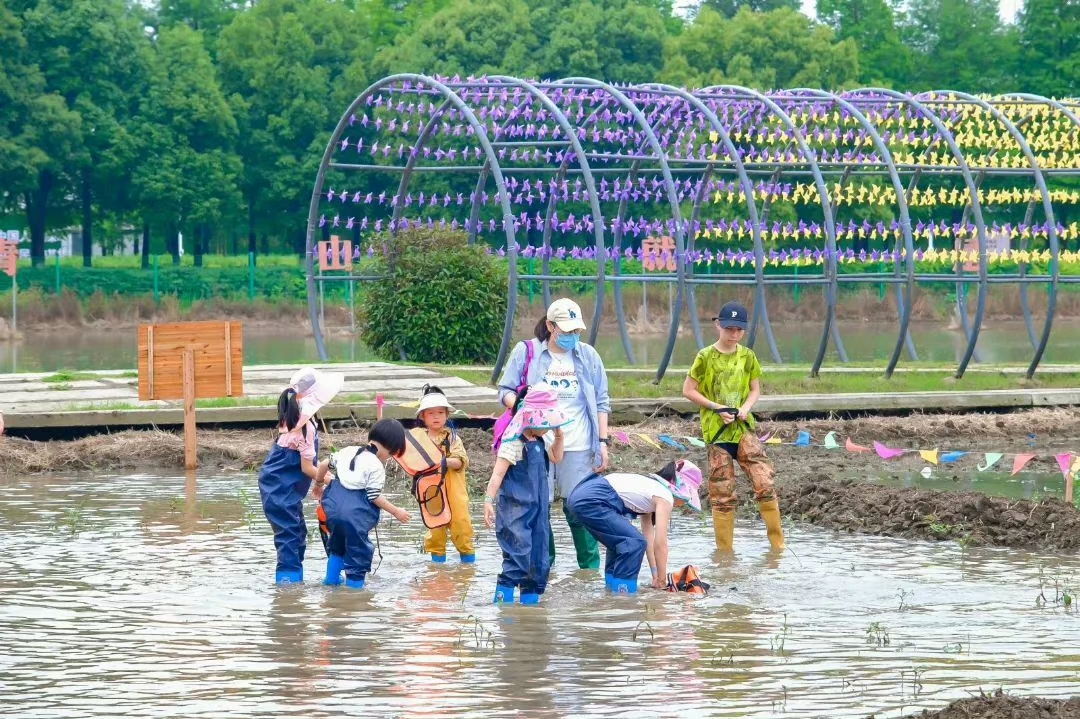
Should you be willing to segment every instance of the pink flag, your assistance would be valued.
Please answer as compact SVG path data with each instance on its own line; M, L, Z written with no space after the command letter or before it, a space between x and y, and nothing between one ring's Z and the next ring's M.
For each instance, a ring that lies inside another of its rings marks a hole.
M1012 470L1010 475L1015 475L1020 472L1029 461L1035 458L1036 454L1020 454L1015 457Z
M881 458L886 459L894 458L903 454L906 450L890 448L874 440L873 444L874 450Z
M381 420L383 417L383 409L385 402L384 397L380 394L376 394L376 400L377 420Z
M628 434L622 431L616 431L611 433L612 437L622 444L626 445L630 445L630 439Z
M849 436L845 443L845 449L850 452L867 452L871 451L870 448L853 443Z
M1055 455L1055 458L1063 475L1063 477L1067 479L1072 465L1072 461L1073 457L1072 453L1060 453Z

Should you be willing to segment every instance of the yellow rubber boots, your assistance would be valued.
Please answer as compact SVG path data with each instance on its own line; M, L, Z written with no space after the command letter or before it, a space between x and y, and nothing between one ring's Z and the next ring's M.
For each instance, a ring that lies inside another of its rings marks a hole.
M735 520L735 511L725 512L713 510L714 530L717 550L723 552L733 552L733 539Z
M776 498L760 502L758 506L760 514L767 528L767 535L771 545L772 549L779 552L785 550L785 544L783 532L781 524L781 515Z

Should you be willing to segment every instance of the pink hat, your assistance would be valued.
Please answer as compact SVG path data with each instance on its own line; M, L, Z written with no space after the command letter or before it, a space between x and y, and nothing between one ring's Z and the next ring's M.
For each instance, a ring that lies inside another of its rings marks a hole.
M504 432L502 440L506 442L521 438L525 430L531 429L538 430L552 429L563 426L572 421L566 415L558 406L558 399L556 393L547 387L538 386L528 389L522 406L514 416Z
M342 374L318 371L311 367L303 367L294 373L290 381L290 385L298 394L302 415L310 417L329 402L342 388L345 378Z
M687 502L697 511L702 511L699 492L700 487L703 481L702 471L692 462L688 460L677 460L675 464L675 482L670 486L674 496Z

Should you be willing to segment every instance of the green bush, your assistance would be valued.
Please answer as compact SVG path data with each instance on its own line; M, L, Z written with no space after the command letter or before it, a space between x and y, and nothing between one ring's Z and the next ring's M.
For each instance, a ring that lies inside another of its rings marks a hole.
M375 240L387 248L386 259L378 261L378 271L385 277L369 286L364 303L358 311L358 325L366 344L382 357L425 362L458 363L491 363L497 356L507 305L507 273L505 263L487 254L483 246L469 246L466 233L435 228L404 231L396 236L382 235Z

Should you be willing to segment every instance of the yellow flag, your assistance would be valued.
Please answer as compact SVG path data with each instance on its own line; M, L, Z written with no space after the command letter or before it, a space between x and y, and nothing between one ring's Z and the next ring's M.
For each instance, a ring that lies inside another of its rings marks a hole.
M764 444L782 444L782 440L779 436L773 435L766 440Z
M922 459L934 465L938 465L938 460L939 450L936 449L932 450L920 450L919 452Z
M661 445L660 445L653 439L649 435L642 433L638 433L637 436L651 445L657 449L662 449Z

